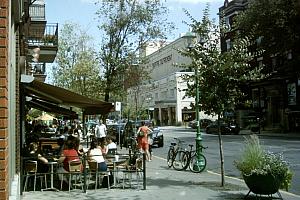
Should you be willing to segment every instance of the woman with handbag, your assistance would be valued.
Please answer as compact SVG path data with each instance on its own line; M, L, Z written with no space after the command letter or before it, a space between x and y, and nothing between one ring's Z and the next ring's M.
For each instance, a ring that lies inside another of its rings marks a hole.
M146 123L142 121L141 124L141 128L140 126L137 132L138 138L137 136L138 142L138 148L139 148L141 152L145 152L146 156L146 159L149 161L151 161L149 150L148 137L148 133L153 131L149 128L149 127L144 124Z

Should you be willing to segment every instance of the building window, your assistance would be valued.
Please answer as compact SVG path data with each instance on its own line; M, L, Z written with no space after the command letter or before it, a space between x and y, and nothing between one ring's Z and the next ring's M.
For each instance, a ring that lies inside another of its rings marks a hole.
M163 99L163 100L167 98L167 91L163 91L162 93L161 91L161 99Z
M175 96L175 90L174 89L170 89L169 94L170 92L170 98L174 98Z
M258 65L259 67L263 67L263 57L258 57L260 58L257 58Z
M276 57L272 57L271 59L272 65L272 71L275 71L277 63L277 61Z
M230 21L230 17L225 17L225 20L226 28L230 29L231 28Z
M229 38L227 41L226 39L226 49L229 50L230 50L231 46L231 42Z
M288 100L288 105L296 105L296 83L291 83L287 84Z
M257 46L260 46L263 38L263 36L261 36L256 39Z

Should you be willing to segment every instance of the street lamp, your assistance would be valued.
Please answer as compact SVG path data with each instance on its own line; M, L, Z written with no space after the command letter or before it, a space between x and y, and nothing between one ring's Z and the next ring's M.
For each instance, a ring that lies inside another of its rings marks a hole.
M199 102L199 87L198 70L198 66L194 66L194 71L196 90L195 106L196 118L196 136L195 140L196 144L197 160L197 161L193 167L195 168L202 169L204 165L204 162L201 156L200 155L202 152L202 140L200 128ZM183 37L186 41L187 47L190 53L192 49L193 49L195 44L196 36L194 33L188 32ZM202 170L198 170L196 171L200 171Z

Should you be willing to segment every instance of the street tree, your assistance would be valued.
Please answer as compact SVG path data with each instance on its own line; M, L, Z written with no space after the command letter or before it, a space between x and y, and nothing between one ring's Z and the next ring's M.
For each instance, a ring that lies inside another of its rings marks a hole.
M104 99L106 101L111 101L113 96L118 98L118 95L126 93L124 83L133 78L134 74L127 76L124 74L128 73L128 69L137 64L142 64L144 60L143 56L138 56L138 52L146 45L148 41L157 40L166 40L166 34L172 30L174 26L166 20L167 8L157 0L151 1L127 0L111 1L98 1L99 8L97 14L99 21L99 28L103 34L103 39L100 46L100 51L98 56L104 75L104 83L103 87ZM139 71L137 76L143 76L143 71ZM135 85L139 84L137 81Z
M220 117L223 117L224 111L234 111L235 107L241 103L241 101L247 95L243 91L241 86L250 80L261 79L261 68L251 66L249 62L253 59L254 55L248 50L251 43L251 38L247 37L243 38L236 38L228 51L221 53L220 44L220 38L223 33L221 28L215 22L209 18L209 5L203 10L203 17L199 22L186 11L185 12L192 22L188 24L195 35L196 40L191 47L181 51L184 56L190 57L192 62L183 66L198 72L198 87L200 90L199 102L195 102L200 108L199 110L203 111L207 114L218 115L218 122L220 122ZM186 95L196 97L195 74L191 76L184 76L184 79L189 83ZM224 159L223 152L222 139L219 125L219 138L221 169L221 186L225 185Z
M53 76L53 80L54 85L56 85L88 97L100 99L102 94L98 88L100 88L102 83L99 65L99 63L96 58L95 50L92 48L91 41L91 37L86 34L86 32L81 29L80 26L74 23L65 23L60 32L58 51L55 63L52 70Z
M150 79L149 74L149 72L142 67L144 66L136 65L132 65L131 67L127 69L124 75L125 77L124 87L125 91L132 93L130 95L134 97L132 101L127 102L127 104L126 115L132 118L136 118L136 119L141 116L143 108L143 102L146 100L140 101L139 96L143 89L143 83L148 80Z

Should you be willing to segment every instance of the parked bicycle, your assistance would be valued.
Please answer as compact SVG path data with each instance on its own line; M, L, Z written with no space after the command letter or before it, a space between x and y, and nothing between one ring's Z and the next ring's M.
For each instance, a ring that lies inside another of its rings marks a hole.
M173 166L174 169L177 170L183 170L185 166L183 164L185 163L181 160L184 158L185 151L186 150L182 149L182 143L184 143L184 141L179 139L180 138L173 138L177 141L176 142L172 142L168 151L167 160L168 167L170 168Z
M195 173L199 173L203 171L206 167L207 163L206 157L202 154L203 153L197 154L196 150L193 150L193 145L191 144L189 144L190 150L185 151L185 153L181 156L183 156L181 160L182 160L183 163L180 165L185 166L182 168L187 169L189 166L190 171L194 172ZM202 153L202 150L208 148L201 145L200 147Z

